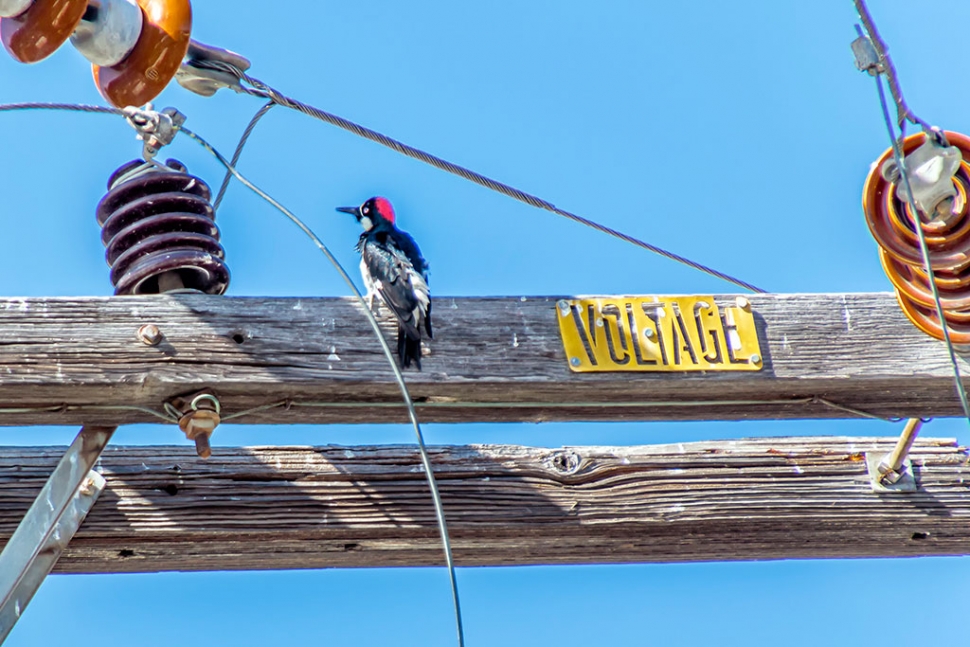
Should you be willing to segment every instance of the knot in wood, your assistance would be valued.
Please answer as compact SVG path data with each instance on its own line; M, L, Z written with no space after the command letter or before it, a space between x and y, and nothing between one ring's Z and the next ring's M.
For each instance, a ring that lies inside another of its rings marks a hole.
M569 450L563 450L552 455L551 462L553 469L562 474L571 474L577 471L581 463L582 459L580 455L573 451Z

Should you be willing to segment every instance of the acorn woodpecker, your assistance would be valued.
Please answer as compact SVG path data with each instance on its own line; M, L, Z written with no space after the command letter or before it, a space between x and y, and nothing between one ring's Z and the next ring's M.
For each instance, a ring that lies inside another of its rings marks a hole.
M364 229L355 248L361 253L360 269L367 290L368 306L373 309L373 298L377 294L393 313L398 322L397 350L402 367L408 368L413 360L417 369L421 370L421 330L423 326L429 338L433 338L431 318L431 303L428 285L428 265L413 238L395 226L395 214L390 202L382 197L373 197L358 207L338 207L337 211L353 214Z

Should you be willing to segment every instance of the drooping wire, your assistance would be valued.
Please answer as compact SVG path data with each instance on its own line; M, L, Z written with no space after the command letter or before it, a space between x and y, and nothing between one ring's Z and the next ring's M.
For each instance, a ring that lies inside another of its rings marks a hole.
M238 86L242 92L265 99L338 127L387 147L397 152L537 208L543 209L617 238L669 259L756 293L766 292L752 284L607 226L562 209L543 199L421 150L351 121L284 95L270 86L248 75L236 66L219 61L199 60L192 63L196 66L229 73L253 87Z
M267 101L254 115L245 129L237 145L232 157L230 164L234 167L238 164L242 152L255 127L262 118L276 103L272 101ZM233 176L231 171L227 170L222 183L213 204L213 209L217 211L224 197Z
M913 225L919 242L924 266L934 301L937 314L940 321L953 372L955 386L965 418L970 424L970 403L962 383L961 374L935 278L925 234L911 187L908 172L904 164L904 157L900 141L905 137L905 119L902 123L899 138L896 136L880 74L876 74L875 79L883 115L890 140L894 160L905 189L908 206L915 221Z
M414 405L402 373L392 351L383 334L376 318L350 276L325 244L302 220L273 198L238 172L235 167L210 144L200 136L183 126L179 130L194 140L211 154L241 183L282 213L304 232L328 259L351 290L361 306L373 330L392 369L406 406L411 423L415 433L420 454L431 492L451 585L454 606L459 647L464 647L462 617L456 575L453 560L450 540L440 495Z
M897 124L901 129L907 120L919 126L926 132L930 132L933 128L928 123L918 118L907 105L898 81L896 70L891 58L888 53L888 47L882 38L877 29L866 4L865 0L853 0L857 12L879 58L879 62L881 67L878 71L886 76L890 91L894 101L897 112ZM857 31L862 35L858 27Z

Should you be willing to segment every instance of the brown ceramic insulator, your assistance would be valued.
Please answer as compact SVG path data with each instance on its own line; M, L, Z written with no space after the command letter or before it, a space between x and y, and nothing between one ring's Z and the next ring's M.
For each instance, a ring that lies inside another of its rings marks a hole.
M938 339L944 339L944 332L936 308L911 210L898 196L896 186L883 178L880 171L884 162L893 156L890 148L874 164L865 184L863 206L870 230L880 247L880 256L884 270L895 288L900 306L908 318L922 331ZM932 220L923 215L920 223L928 247L933 276L952 341L961 345L970 344L970 198L970 163L970 138L957 133L945 132L948 142L962 151L964 159L953 181L957 191L950 213L944 216L934 215ZM921 133L906 138L903 144L904 153L909 154L924 142L925 136Z
M906 264L921 266L923 261L913 222L908 209L898 198L895 185L885 180L880 172L883 163L893 156L890 148L874 164L867 178L863 193L863 207L871 233L878 243L890 256ZM927 239L932 267L938 270L958 270L970 265L970 202L965 198L970 190L970 165L964 160L955 179L958 195L954 203L954 214L943 220L924 222L922 226ZM949 142L963 151L965 159L970 158L970 138L957 133L945 132ZM921 133L906 138L903 144L904 153L910 153L923 143L925 136Z
M880 256L885 271L901 299L906 299L923 308L930 310L935 314L935 303L929 283L924 272L919 272L912 266L904 265L889 256L881 249ZM948 321L959 321L970 322L970 291L966 284L970 279L970 271L966 270L959 274L952 274L941 272L935 272L938 294Z
M174 77L187 51L190 41L192 21L191 5L189 0L136 0L143 13L143 26L138 41L126 58L116 65L108 67L93 66L94 81L101 94L113 105L120 108L128 106L141 106L155 98Z
M106 259L111 268L111 278L116 294L154 294L167 291L160 277L171 283L174 279L179 288L211 294L223 294L229 285L229 271L224 260L224 251L219 242L219 231L215 223L209 187L199 179L186 173L184 165L170 159L168 165L171 171L153 170L118 183L118 179L127 171L140 165L139 160L123 166L111 178L108 193L97 206L97 219L102 228L102 241L106 248Z
M904 313L916 327L925 333L939 340L945 339L943 330L936 313L935 307L928 309L912 302L897 292L897 299ZM970 346L970 323L965 322L953 321L947 315L947 326L951 342L956 345L963 346Z
M14 59L23 63L31 63L39 61L53 54L60 46L66 42L80 22L88 6L87 0L35 0L25 12L15 17L0 19L0 36L4 46Z

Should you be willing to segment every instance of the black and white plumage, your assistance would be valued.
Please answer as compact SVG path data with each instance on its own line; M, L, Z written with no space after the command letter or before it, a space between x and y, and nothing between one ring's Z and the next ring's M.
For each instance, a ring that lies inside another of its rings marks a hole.
M389 201L381 197L373 197L358 207L340 207L336 210L354 215L364 230L356 244L361 256L360 270L367 290L368 305L372 308L375 294L391 310L398 322L397 350L402 367L408 368L413 360L417 369L421 370L421 349L422 329L427 333L428 338L433 338L431 319L431 303L428 285L428 264L411 236L396 227L394 211Z

